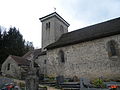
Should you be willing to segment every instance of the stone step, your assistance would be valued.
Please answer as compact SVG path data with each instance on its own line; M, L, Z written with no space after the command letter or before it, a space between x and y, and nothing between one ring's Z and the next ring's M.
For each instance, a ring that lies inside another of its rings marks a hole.
M61 88L64 90L81 90L78 88L73 88L75 89L71 88Z
M80 88L80 84L77 82L64 82L66 83L61 83L60 86L62 89L67 90L79 90Z

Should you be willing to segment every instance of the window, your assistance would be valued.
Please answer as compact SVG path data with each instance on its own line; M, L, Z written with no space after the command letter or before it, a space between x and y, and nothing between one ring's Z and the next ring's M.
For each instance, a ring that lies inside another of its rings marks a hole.
M46 23L46 31L48 28L48 23Z
M7 69L8 70L10 70L10 64L9 62Z
M47 60L44 60L44 64L48 63L47 62Z
M63 63L65 62L64 53L61 49L59 52L59 54L60 62Z
M117 45L115 41L113 40L112 40L108 42L108 54L110 57L115 56L117 56Z
M48 28L50 28L50 22L48 22Z
M46 24L46 30L50 29L50 22L49 22L47 23Z

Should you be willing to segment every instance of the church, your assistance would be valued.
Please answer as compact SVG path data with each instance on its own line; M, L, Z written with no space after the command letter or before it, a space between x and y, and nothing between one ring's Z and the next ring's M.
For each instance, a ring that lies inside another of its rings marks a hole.
M120 78L120 18L116 18L111 20L100 23L86 27L70 32L68 32L68 28L70 25L67 21L62 18L58 13L54 12L50 14L39 19L42 23L42 46L40 50L39 48L39 52L29 53L29 52L23 57L27 59L30 58L31 54L36 55L34 59L37 64L39 64L40 70L40 72L49 76L53 76L54 77L62 75L63 76L67 78L74 78L72 77L76 76L79 78L83 77L85 78L92 79L101 77L107 79L115 79Z
M101 77L110 79L115 78L120 78L120 18L113 19L105 22L100 23L90 26L83 28L70 32L68 32L68 27L71 25L61 17L58 13L55 12L50 14L39 19L42 23L42 51L40 51L45 53L40 55L39 56L36 60L37 63L39 63L41 70L44 74L55 76L63 75L65 77L71 77L77 76L78 78L82 77L86 77L92 79Z

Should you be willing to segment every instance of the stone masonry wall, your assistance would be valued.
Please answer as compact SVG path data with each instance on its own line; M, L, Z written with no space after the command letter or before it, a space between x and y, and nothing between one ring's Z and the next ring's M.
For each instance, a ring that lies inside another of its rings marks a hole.
M44 48L48 45L55 42L55 41L59 39L61 35L67 32L68 32L68 27L61 21L55 17L52 17L42 22L42 48ZM46 29L46 23L50 23L50 27L47 31ZM63 26L63 30L61 32L60 28L61 24Z
M20 71L20 68L13 59L9 56L2 65L2 69L1 70L3 74L8 75L13 77L20 78L21 76L21 72L22 68ZM7 70L8 66L9 63L10 64L10 68L11 69Z
M47 70L47 56L45 55L41 55L43 56L39 56L38 59L35 60L35 61L39 66L40 68L39 69L41 74L46 74Z
M113 79L120 77L120 54L119 52L117 57L109 57L108 54L107 46L107 42L111 40L115 40L117 42L118 46L117 50L120 52L120 35L115 35L113 36L107 37L90 41L77 44L72 45L59 48L54 49L52 50L48 50L47 53L48 60L47 65L47 72L49 75L53 75L55 76L60 75L64 75L66 77L71 77L76 76L80 78L81 77L86 77L91 79L101 77L106 78L110 78L108 79L115 78ZM65 55L65 63L61 63L59 60L59 56L58 54L60 50L63 50Z

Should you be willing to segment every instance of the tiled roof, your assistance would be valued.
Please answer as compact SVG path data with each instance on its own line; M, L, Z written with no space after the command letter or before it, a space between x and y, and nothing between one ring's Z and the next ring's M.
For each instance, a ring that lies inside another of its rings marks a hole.
M104 22L90 26L80 29L79 29L75 31L70 32L62 35L59 40L54 43L51 44L46 47L48 49L52 49L65 46L79 43L88 41L101 38L110 36L120 34L120 17L118 18Z
M28 51L25 55L22 56L22 58L26 58L31 55L32 52L33 54L33 49L32 51Z
M12 58L16 61L19 66L29 66L30 65L30 61L24 58L18 56L10 55L11 57Z
M40 52L41 54L41 49L36 49L28 52L23 56L21 57L25 58L29 57L32 53L34 56L35 57L39 56Z

